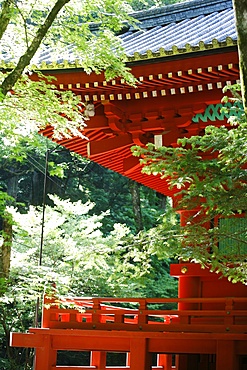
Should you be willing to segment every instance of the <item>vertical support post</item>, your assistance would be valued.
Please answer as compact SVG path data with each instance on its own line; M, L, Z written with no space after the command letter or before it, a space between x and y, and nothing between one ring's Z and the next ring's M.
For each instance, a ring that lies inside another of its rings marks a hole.
M148 316L146 315L146 311L147 307L146 300L144 299L140 299L139 304L138 320L139 328L142 329L142 324L146 324L148 320Z
M53 366L56 366L57 356L57 351L52 348L52 344L51 337L50 335L44 335L44 347L40 347L36 348L35 352L34 369L37 370L42 370L46 369L47 370L51 370Z
M163 366L163 369L166 370L172 370L172 355L170 354L158 354L157 359L157 366Z
M234 303L232 298L226 298L225 310L225 314L224 323L226 327L234 324L235 318L235 317L231 315L232 312L234 308Z
M230 369L239 370L239 365L235 351L235 346L234 341L228 340L217 341L216 365L216 370L221 370Z
M98 370L102 370L106 369L106 352L104 351L91 351L90 366L96 366Z
M129 368L130 364L130 352L127 352L126 355L126 368L128 366Z
M95 298L93 298L92 316L92 322L96 327L96 324L100 322L101 320L101 316L99 312L101 308L99 299Z
M144 338L132 338L130 344L130 366L131 370L151 370L152 368L152 355L148 350L148 339Z

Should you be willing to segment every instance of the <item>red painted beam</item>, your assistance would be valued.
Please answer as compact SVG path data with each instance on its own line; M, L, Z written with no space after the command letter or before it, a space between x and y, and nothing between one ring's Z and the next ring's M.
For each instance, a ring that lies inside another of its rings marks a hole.
M42 347L44 346L44 334L40 334L22 333L11 332L10 335L10 346L15 347L35 348Z
M170 333L166 332L162 333L135 332L113 331L99 331L56 329L30 329L30 334L11 333L13 338L19 336L24 338L24 342L16 341L11 341L12 345L23 347L25 346L33 348L36 344L40 346L43 342L44 348L47 344L47 337L52 345L52 350L68 350L99 351L129 352L131 348L131 342L134 338L137 341L144 339L147 340L147 351L154 353L216 353L217 349L217 342L231 341L235 342L235 349L237 354L246 354L247 344L247 334L223 333ZM26 336L30 336L30 340L26 340Z

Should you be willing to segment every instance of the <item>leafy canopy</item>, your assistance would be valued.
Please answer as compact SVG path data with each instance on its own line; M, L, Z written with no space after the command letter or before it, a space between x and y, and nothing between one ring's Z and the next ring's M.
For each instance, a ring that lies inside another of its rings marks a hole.
M54 137L83 136L81 132L85 124L82 113L83 104L78 97L71 92L60 91L52 83L52 78L43 76L37 69L42 69L41 62L46 54L51 54L52 63L58 61L63 54L64 58L84 69L87 74L93 72L100 73L104 71L107 80L120 75L129 83L134 84L134 78L125 64L126 58L120 42L116 35L128 22L133 22L127 13L132 9L127 1L119 0L115 1L111 0L82 1L72 0L20 1L4 0L0 2L0 46L1 50L0 95L0 133L6 137L6 144L17 145L18 136L30 136L33 132L41 129L48 125L54 127Z

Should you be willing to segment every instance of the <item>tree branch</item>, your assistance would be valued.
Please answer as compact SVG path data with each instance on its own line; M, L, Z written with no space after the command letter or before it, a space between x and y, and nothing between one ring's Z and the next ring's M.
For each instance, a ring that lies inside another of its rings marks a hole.
M45 21L40 27L37 32L32 42L25 52L20 58L16 66L13 70L5 79L0 87L2 95L2 100L8 92L8 91L12 90L15 84L22 74L24 70L29 64L31 60L37 51L42 41L46 35L50 27L51 27L59 12L70 0L57 0L53 8L52 8Z
M0 39L1 39L6 30L7 27L10 21L11 17L12 9L11 10L12 0L5 0L2 5L2 7L0 17Z
M16 3L16 7L23 21L25 36L25 38L27 49L29 45L28 39L27 24L27 20L24 16L24 15L21 10L19 6Z

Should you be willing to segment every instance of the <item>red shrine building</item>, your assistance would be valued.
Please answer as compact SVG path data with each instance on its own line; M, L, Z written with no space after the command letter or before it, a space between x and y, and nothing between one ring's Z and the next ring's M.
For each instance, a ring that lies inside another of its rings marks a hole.
M221 125L227 123L227 116L220 112L223 86L239 82L237 40L232 2L228 0L192 0L184 3L136 13L136 18L140 21L139 29L129 28L120 36L128 58L128 64L138 81L137 88L129 86L120 78L107 82L102 75L87 75L69 53L59 61L53 62L50 52L41 55L40 69L45 73L55 75L59 89L70 90L80 95L83 102L90 102L94 112L85 129L86 140L76 137L59 141L61 145L110 169L170 197L175 196L164 179L142 173L138 158L132 156L131 149L133 145L145 146L149 141L168 146L176 145L177 139L202 134L208 124ZM52 303L48 310L44 305L41 328L30 328L28 333L11 333L11 346L34 347L36 351L35 370L76 369L107 369L107 352L121 352L126 354L126 364L109 368L114 369L149 370L153 369L176 370L247 370L247 287L239 283L234 285L194 263L171 264L171 275L179 279L179 298L161 299L74 298L74 300L83 310L64 309L54 301L45 297L45 302ZM89 366L59 366L56 359L58 350L87 351L91 353ZM177 310L150 309L153 304L161 304L177 302ZM137 309L127 309L115 307L120 302L135 302ZM182 225L193 214L193 210L182 210L181 215ZM48 127L42 134L52 139L52 130Z

